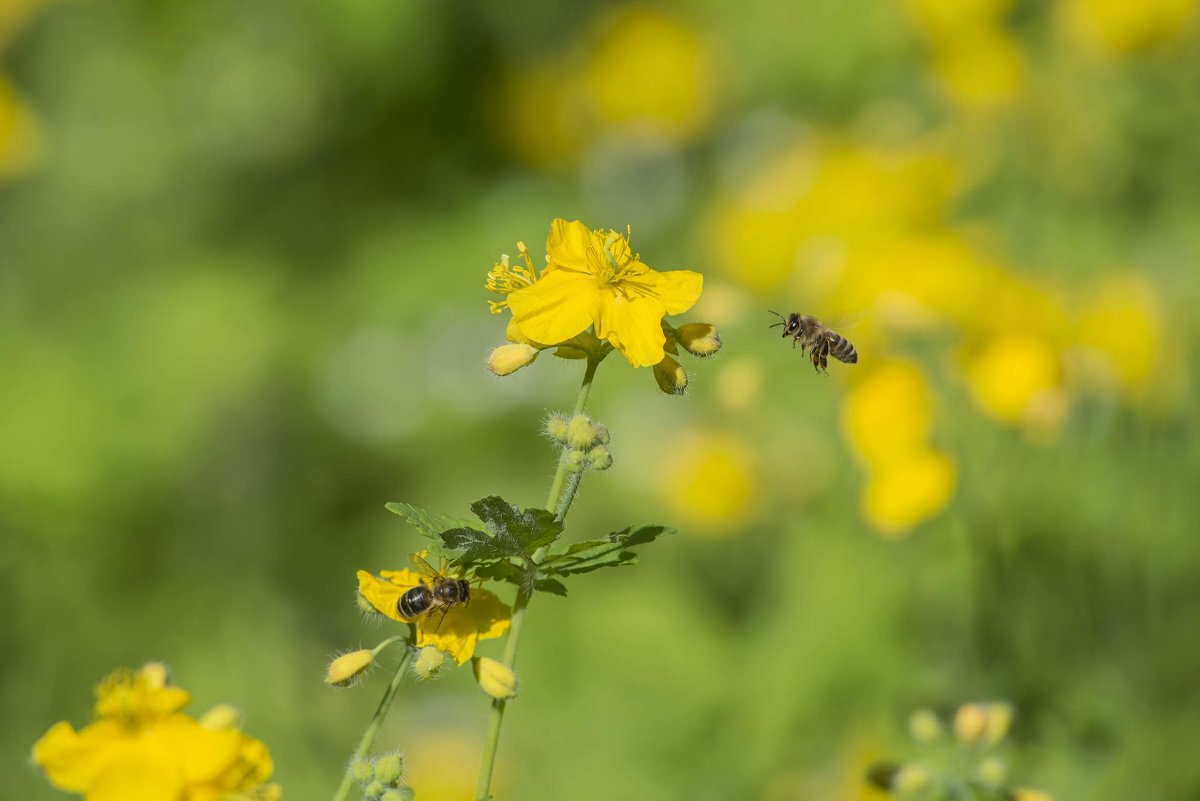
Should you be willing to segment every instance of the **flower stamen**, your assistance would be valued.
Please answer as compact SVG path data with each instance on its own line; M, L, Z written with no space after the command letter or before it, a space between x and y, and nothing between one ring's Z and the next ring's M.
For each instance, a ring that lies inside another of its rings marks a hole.
M488 291L506 296L515 291L531 286L539 277L534 270L528 251L523 242L517 242L518 251L524 262L525 266L511 266L508 254L503 254L499 263L495 264L488 274L486 285ZM502 301L488 301L491 313L498 314L508 307L507 299Z

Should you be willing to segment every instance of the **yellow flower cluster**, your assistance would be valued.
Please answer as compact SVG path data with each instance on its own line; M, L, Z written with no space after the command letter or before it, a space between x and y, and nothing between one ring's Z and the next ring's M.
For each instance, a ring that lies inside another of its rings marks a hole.
M847 437L869 474L860 500L863 516L879 533L897 537L909 532L918 524L938 513L950 501L956 481L956 469L950 458L928 445L932 417L929 390L921 372L911 361L887 360L877 363L856 382L850 391L843 413L843 422Z
M1127 0L1066 0L1062 6L1061 21L1070 38L1109 55L1122 56L1186 35L1200 11L1200 3L1195 0L1141 0L1134 2Z
M65 721L57 723L33 746L33 761L56 787L82 795L85 801L217 801L235 794L264 801L281 797L277 786L266 784L274 768L265 744L238 731L236 712L222 705L196 720L181 711L192 699L187 691L169 685L165 666L154 662L137 671L120 670L107 677L96 690L95 721L78 731Z

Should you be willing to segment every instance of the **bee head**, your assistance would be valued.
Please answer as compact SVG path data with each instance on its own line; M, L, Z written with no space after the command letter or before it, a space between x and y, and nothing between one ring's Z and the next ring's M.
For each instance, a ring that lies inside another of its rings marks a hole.
M788 336L796 334L800 328L800 315L797 313L792 313L786 321L784 328L783 336Z

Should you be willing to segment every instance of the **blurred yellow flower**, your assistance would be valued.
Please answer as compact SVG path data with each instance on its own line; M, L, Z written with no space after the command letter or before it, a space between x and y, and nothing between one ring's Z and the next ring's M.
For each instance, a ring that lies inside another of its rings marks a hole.
M1112 278L1101 284L1091 298L1086 301L1077 322L1075 341L1100 360L1106 372L1115 379L1126 394L1135 397L1143 395L1150 389L1162 359L1162 318L1158 300L1148 285L1132 276Z
M931 402L924 378L915 364L904 360L888 360L877 363L855 383L847 397L843 411L843 425L847 438L856 452L869 467L880 467L901 459L923 447L930 428Z
M861 497L862 511L867 522L883 535L900 536L907 533L918 524L936 515L950 501L956 482L956 469L948 457L936 451L923 449L910 452L871 473Z
M938 49L933 56L933 68L940 84L952 101L966 108L975 109L998 108L1009 104L1019 96L1024 80L1025 69L1022 51L1010 35L997 26L972 29Z
M1000 22L1013 6L1013 0L908 0L906 4L910 18L926 37L937 42L951 42L983 25Z
M713 48L699 33L679 20L649 6L630 6L621 11L604 25L587 55L583 86L597 117L609 125L632 123L645 124L678 141L689 138L702 130L709 119L714 101L716 68Z
M88 801L216 801L232 793L257 793L278 796L278 790L262 786L273 772L273 762L264 744L236 730L236 715L215 715L201 723L179 711L191 701L188 692L168 685L165 667L155 662L138 671L120 670L108 676L97 689L96 721L76 732L68 722L58 722L34 745L33 760L56 787L82 795Z
M476 776L474 772L463 768L478 760L480 744L477 737L452 730L439 730L427 725L425 734L412 740L406 751L406 780L415 792L415 797L420 801L468 801L475 798ZM508 762L500 760L493 779L492 798L507 798L504 788L512 782Z
M448 653L459 666L472 658L478 640L497 638L507 630L512 610L489 591L472 588L468 605L450 607L443 618L440 612L422 615L416 619L417 637L415 645L419 648L430 645ZM359 593L377 610L391 619L401 622L412 622L413 618L404 617L399 612L398 603L404 592L422 583L422 577L414 571L403 569L391 571L382 571L376 576L364 570L357 571Z
M1181 37L1187 33L1200 5L1196 0L1068 0L1062 7L1062 22L1068 33L1077 40L1109 53L1117 55L1129 54L1165 41Z
M0 73L0 182L26 172L37 160L40 152L40 140L36 118L32 110L19 95L6 76Z
M732 528L751 516L756 498L756 471L751 454L741 441L729 435L705 432L692 435L669 450L664 470L663 490L666 500L676 515L689 523L699 532L729 534Z
M688 311L702 293L702 275L688 270L657 272L644 265L630 250L627 237L613 231L591 231L582 223L553 220L546 244L549 263L538 279L525 285L499 289L507 294L506 302L520 336L536 343L557 344L575 337L594 325L596 335L621 351L633 366L654 366L663 360L665 337L661 323L663 317Z
M1062 375L1058 354L1044 338L1017 330L990 338L967 357L966 374L976 403L986 414L1005 423L1016 424L1035 422L1029 415L1048 405L1047 400L1060 392Z

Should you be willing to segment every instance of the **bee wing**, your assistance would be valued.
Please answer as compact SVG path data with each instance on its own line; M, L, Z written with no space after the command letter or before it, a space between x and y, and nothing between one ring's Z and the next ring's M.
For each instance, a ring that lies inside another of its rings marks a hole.
M450 609L450 605L443 605L439 608L441 609L441 614L435 627L434 628L434 632L438 631ZM434 612L432 608L428 613L431 617Z
M836 331L852 329L864 320L868 314L866 310L858 310L860 311L851 312L833 316L826 318L819 318L822 324L828 329Z
M441 573L430 565L424 558L417 554L412 554L410 560L417 573L430 579L438 579L443 577Z

